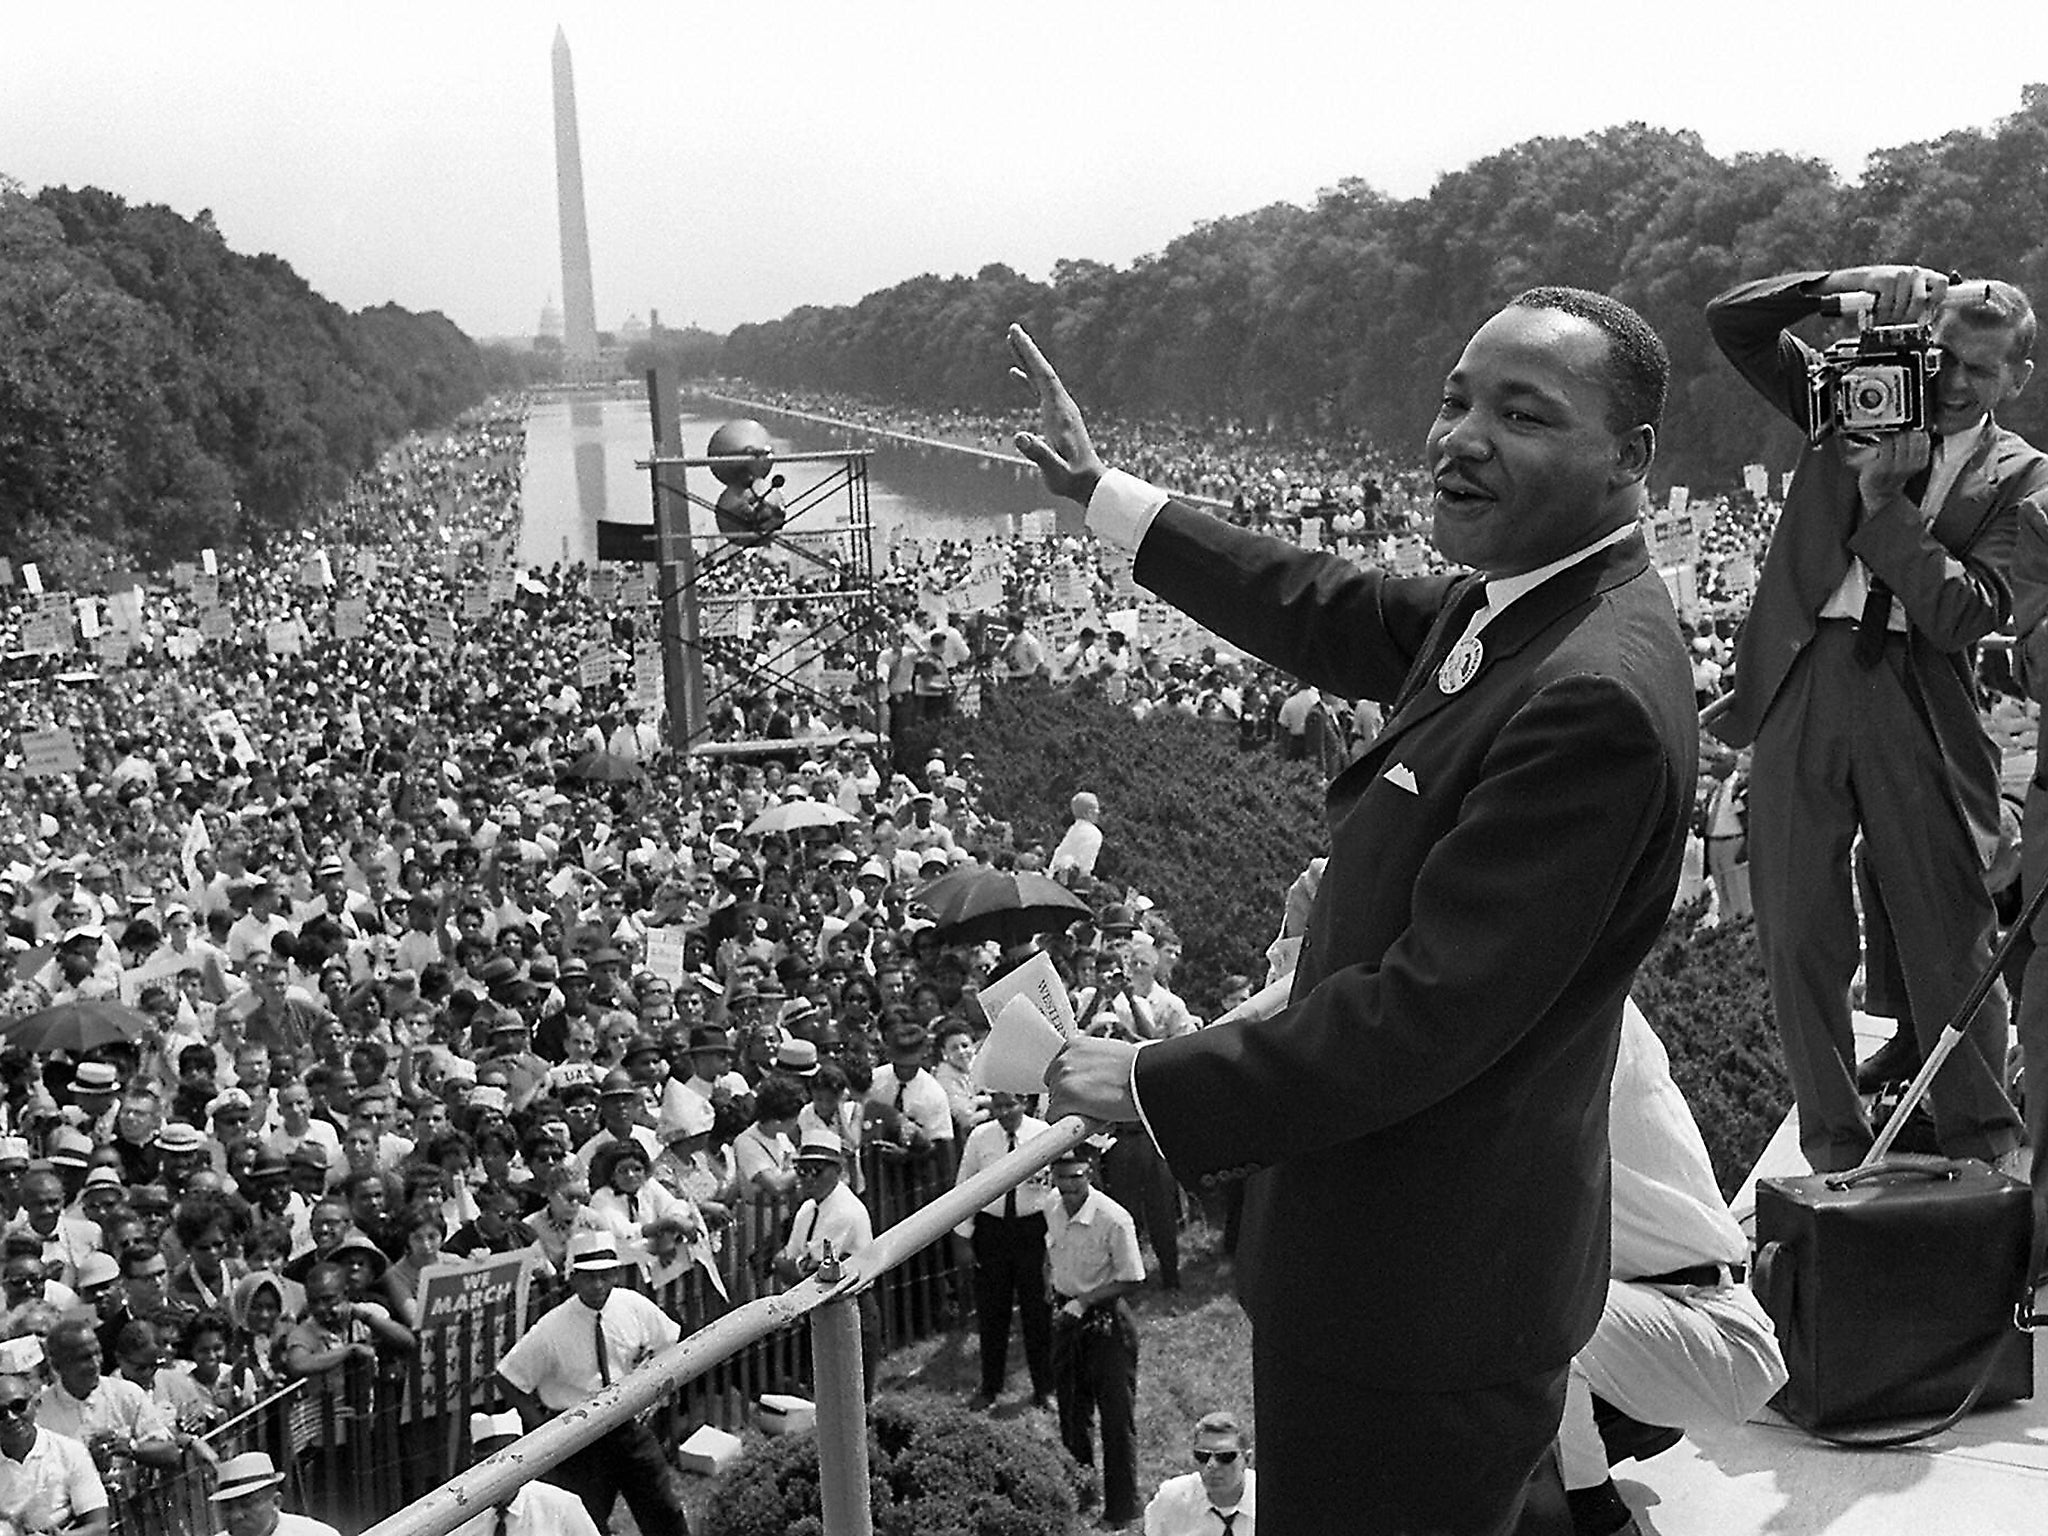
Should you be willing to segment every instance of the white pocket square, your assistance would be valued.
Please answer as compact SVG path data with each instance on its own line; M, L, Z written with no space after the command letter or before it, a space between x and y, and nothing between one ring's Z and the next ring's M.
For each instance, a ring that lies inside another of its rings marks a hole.
M1405 764L1397 763L1388 769L1384 775L1385 780L1412 794L1419 795L1420 791L1415 775Z

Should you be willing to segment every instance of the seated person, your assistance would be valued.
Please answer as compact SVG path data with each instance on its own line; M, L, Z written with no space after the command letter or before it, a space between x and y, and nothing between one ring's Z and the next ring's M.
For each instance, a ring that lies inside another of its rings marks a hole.
M1694 1426L1746 1421L1786 1382L1786 1372L1771 1321L1739 1276L1747 1242L1720 1194L1699 1129L1671 1075L1665 1048L1633 1002L1626 1004L1610 1099L1612 1186L1612 1276L1601 1321L1572 1364L1558 1446L1578 1536L1635 1536L1638 1527L1610 1477L1610 1461L1657 1454Z

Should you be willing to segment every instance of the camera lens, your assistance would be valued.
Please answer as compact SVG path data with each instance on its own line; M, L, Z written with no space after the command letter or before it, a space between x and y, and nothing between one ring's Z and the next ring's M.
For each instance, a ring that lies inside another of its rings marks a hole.
M1865 414L1874 414L1882 410L1887 402L1888 392L1883 385L1875 381L1864 381L1859 384L1855 392L1854 405L1859 412Z

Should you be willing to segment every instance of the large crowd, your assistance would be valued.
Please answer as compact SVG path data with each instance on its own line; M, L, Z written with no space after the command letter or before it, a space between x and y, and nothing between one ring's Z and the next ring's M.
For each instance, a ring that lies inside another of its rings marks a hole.
M25 1375L46 1428L76 1434L107 1484L180 1463L215 1425L278 1387L414 1349L420 1273L441 1260L534 1247L564 1275L578 1234L607 1233L620 1264L671 1277L711 1251L749 1203L825 1197L800 1165L830 1146L855 1201L863 1146L951 1167L981 1133L971 1170L1028 1109L977 1092L965 1067L986 1025L974 997L1018 952L948 941L914 897L924 882L960 869L1054 870L1094 914L1044 944L1098 1028L1141 1037L1200 1026L1172 986L1179 946L1166 913L1134 910L1069 847L1022 846L985 808L972 755L892 761L877 735L974 709L984 687L1072 686L1146 713L1182 714L1333 769L1378 727L1373 707L1308 691L1156 608L1110 552L1074 534L902 545L876 588L847 566L706 561L706 595L749 600L755 584L849 595L829 632L769 596L705 634L712 739L750 749L679 757L667 749L646 578L582 567L517 568L522 407L515 401L401 446L293 539L203 557L105 594L34 591L18 565L1 597L1 912L7 943L0 1105L0 1376ZM1105 453L1240 518L1350 557L1430 570L1417 477L1360 445L1289 445L1267 435L1124 424L1104 432ZM1694 504L1683 513L1698 695L1711 701L1778 505L1753 494ZM1163 1284L1177 1283L1172 1183L1141 1135L1109 1147L1103 1170ZM973 416L885 421L854 401L782 396L776 404L915 434L993 446L1007 428ZM1010 1305L984 1319L984 1400L1000 1393ZM1053 1390L1043 1319L1024 1312L1034 1398ZM786 1279L816 1260L793 1238Z
M853 1168L877 1144L951 1172L951 1148L992 1115L963 1066L984 1024L971 998L1004 956L995 945L948 945L911 900L921 883L965 865L1045 867L1054 851L1010 845L1008 827L981 814L972 756L894 764L859 729L858 696L831 727L731 715L722 734L771 737L766 753L676 757L643 708L646 615L586 569L514 570L521 418L516 406L479 413L444 438L405 443L296 540L218 552L104 595L29 590L35 572L14 567L1 618L7 791L0 834L0 918L6 934L0 1149L6 1287L1 1370L20 1369L47 1432L75 1436L97 1475L41 1492L77 1511L203 1452L207 1430L294 1380L317 1386L416 1349L420 1276L436 1262L537 1246L544 1270L567 1274L576 1234L602 1232L652 1278L703 1260L750 1205L791 1200L806 1138L829 1133ZM1106 1027L1193 1028L1185 1006L1166 1007L1177 946L1159 911L1133 915L1071 859L1062 876L1096 912L1056 946L1067 978L1101 996ZM731 636L734 679L772 642ZM1106 947L1132 963L1098 987L1094 963Z

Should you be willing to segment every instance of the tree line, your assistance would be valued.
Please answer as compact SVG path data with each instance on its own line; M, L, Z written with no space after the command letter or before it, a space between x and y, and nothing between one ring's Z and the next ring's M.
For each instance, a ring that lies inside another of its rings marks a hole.
M780 387L835 389L925 407L1015 411L1020 401L1005 376L1004 325L1021 319L1041 341L1084 406L1139 417L1163 415L1366 440L1407 459L1420 444L1444 375L1477 321L1525 286L1558 282L1609 292L1638 308L1668 343L1675 375L1659 465L1664 480L1705 489L1731 488L1751 461L1789 468L1799 442L1716 354L1700 316L1707 299L1735 282L1780 271L1898 260L2010 279L2048 303L2048 85L2027 87L2020 109L1987 131L1968 129L1874 153L1858 183L1845 184L1825 162L1778 153L1713 156L1696 134L1629 124L1573 138L1534 138L1443 176L1426 196L1394 200L1355 178L1323 191L1310 208L1284 203L1201 225L1124 269L1089 260L1061 260L1045 283L992 263L972 277L921 275L842 307L801 307L779 320L735 328L721 353L722 371ZM2036 390L2001 417L2038 443L2048 443L2048 390Z
M205 211L190 220L161 205L133 205L100 189L46 189L32 197L0 178L0 554L44 561L65 578L101 565L184 557L207 545L229 547L291 527L406 432L440 425L487 395L495 380L477 346L444 316L385 305L352 313L320 296L279 257L232 252Z

